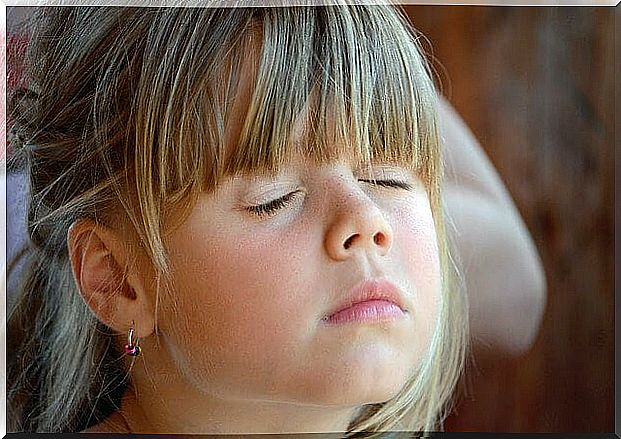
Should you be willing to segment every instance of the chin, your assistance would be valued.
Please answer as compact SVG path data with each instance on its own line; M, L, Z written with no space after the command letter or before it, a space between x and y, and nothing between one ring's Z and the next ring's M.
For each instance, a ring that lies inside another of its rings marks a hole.
M352 389L350 399L360 405L383 403L388 401L398 395L405 386L408 380L404 379L397 382L389 382L381 383L375 382L375 385L371 388L358 389L358 391Z
M403 369L396 371L392 369L385 369L381 374L375 367L370 374L368 370L352 370L352 368L343 368L339 374L326 373L321 381L305 386L302 394L306 401L319 405L351 407L385 402L393 398L404 388L411 378L412 373Z
M327 398L323 398L322 405L348 407L360 406L370 404L384 403L395 397L405 387L405 382L398 385L377 386L372 389L366 388L350 389L344 389L336 395L332 395Z

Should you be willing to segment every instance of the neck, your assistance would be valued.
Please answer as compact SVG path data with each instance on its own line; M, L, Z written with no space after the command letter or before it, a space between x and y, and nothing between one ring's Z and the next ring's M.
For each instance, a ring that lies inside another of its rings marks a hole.
M150 358L147 365L141 357L131 368L132 383L123 397L118 415L124 419L129 433L208 434L281 433L344 433L359 408L351 407L304 405L255 399L234 399L202 392L192 383L185 381L180 373L171 374L169 370L177 370L168 357Z
M123 398L119 413L129 433L208 434L313 433L338 433L346 432L349 422L355 414L355 409L344 409L325 407L306 406L266 401L228 401L221 399L215 399L203 396L199 401L187 396L172 398L163 402L149 392L138 391L138 397L133 389L129 389Z

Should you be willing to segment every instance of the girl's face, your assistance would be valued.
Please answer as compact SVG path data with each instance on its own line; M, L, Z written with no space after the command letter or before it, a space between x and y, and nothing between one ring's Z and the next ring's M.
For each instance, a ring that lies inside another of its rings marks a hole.
M157 320L173 359L185 380L200 392L219 398L353 407L388 400L396 394L415 373L430 344L437 317L441 287L440 265L433 217L425 187L415 175L397 166L376 166L373 175L344 161L321 166L298 156L275 177L239 176L222 182L214 193L200 195L186 221L166 237L177 309L165 302ZM251 94L251 82L257 63L251 50L247 55L233 114L237 114L227 127L227 143L233 146L238 138Z
M400 166L377 166L372 175L345 162L317 166L299 157L276 177L238 176L222 183L214 193L201 195L186 221L166 237L178 307L176 312L161 312L158 323L183 377L202 392L228 398L324 405L354 406L388 400L398 392L417 369L431 341L439 304L441 277L435 229L428 197L421 180ZM170 303L163 302L164 310L170 310Z

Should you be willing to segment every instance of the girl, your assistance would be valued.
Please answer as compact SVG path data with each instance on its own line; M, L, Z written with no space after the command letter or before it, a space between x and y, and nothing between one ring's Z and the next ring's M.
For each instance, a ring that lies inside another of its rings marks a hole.
M20 146L30 174L29 234L32 244L29 272L16 305L9 311L8 431L83 431L149 433L354 432L396 430L431 431L440 427L463 363L466 341L465 298L453 279L440 202L441 157L436 122L436 94L415 38L402 17L389 6L344 6L271 8L42 8L36 17L25 65L29 87L18 91L12 101L13 143Z

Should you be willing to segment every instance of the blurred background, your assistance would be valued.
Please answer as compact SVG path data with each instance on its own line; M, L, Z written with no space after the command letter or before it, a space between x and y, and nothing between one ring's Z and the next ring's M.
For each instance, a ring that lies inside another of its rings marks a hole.
M615 60L614 46L620 49L619 8L427 6L408 6L404 8L416 28L428 38L423 48L432 56L443 93L466 121L506 184L537 246L547 277L547 306L539 335L532 349L519 358L491 357L477 361L477 367L469 369L461 386L466 392L445 425L447 431L538 432L613 432L614 428L614 184L615 67L619 75L619 55Z
M426 6L408 6L404 8L416 28L429 39L422 45L433 62L443 93L466 121L506 184L537 246L547 277L547 306L539 335L532 349L518 358L490 355L469 369L461 385L463 395L445 425L447 431L516 432L612 432L614 427L614 142L615 102L619 102L619 86L615 92L615 71L620 72L618 55L615 59L614 46L620 47L619 8ZM26 44L18 26L29 8L12 8L7 12L9 89L19 84L19 63L14 55Z

